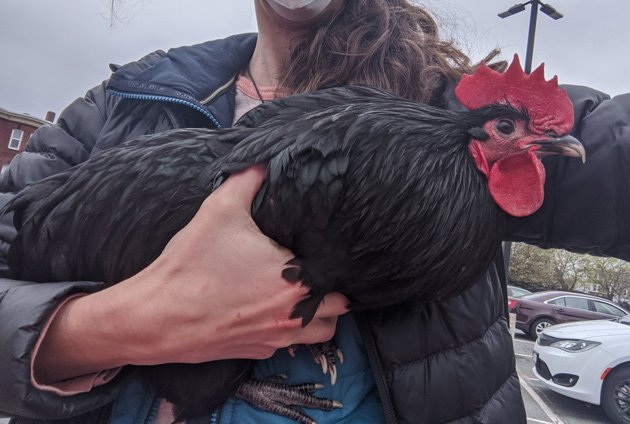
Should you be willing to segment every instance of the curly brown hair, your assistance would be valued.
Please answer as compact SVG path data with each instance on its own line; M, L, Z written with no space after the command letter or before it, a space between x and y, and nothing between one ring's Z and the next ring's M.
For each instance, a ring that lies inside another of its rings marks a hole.
M318 89L354 84L374 86L408 99L429 103L438 103L445 85L457 82L462 74L472 72L477 65L472 65L469 57L458 48L453 40L447 40L440 37L438 24L429 12L409 0L339 0L341 5L322 17L316 26L293 43L291 52L285 65L285 76L280 85L283 89L293 93L314 91ZM490 63L499 53L499 49L494 49L481 61L501 72L508 66L504 60ZM115 20L115 7L122 0L110 0L111 23Z
M314 29L295 42L285 67L286 75L281 85L294 93L312 91L323 88L352 84L368 85L387 90L402 97L423 102L434 103L446 84L458 81L462 74L471 72L474 68L466 54L456 47L453 41L440 39L438 25L429 12L407 0L345 0L342 7L337 8L332 15L324 17ZM493 50L483 61L488 62L498 54L498 50ZM492 65L497 68L505 67L502 62Z

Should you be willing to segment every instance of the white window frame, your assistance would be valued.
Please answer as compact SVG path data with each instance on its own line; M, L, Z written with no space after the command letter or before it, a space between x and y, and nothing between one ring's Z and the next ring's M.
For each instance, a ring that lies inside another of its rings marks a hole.
M24 131L22 129L14 128L11 133L10 140L9 138L8 148L12 150L19 150L24 135ZM16 141L17 141L17 146L15 146L11 145Z

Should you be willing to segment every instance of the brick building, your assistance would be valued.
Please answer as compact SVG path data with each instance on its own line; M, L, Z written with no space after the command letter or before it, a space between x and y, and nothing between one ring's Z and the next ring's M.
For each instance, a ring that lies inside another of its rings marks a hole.
M12 112L5 109L0 108L0 164L3 170L17 153L23 151L32 133L38 128L43 125L51 124L54 119L54 112L47 112L46 121L29 115Z

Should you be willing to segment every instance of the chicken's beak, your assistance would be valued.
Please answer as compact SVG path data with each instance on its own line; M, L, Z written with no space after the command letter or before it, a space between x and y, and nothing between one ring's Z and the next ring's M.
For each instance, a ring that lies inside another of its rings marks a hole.
M535 144L539 146L536 153L540 154L559 155L574 157L580 157L585 164L586 159L586 153L584 148L580 141L574 137L566 134L565 136L536 141L530 144Z

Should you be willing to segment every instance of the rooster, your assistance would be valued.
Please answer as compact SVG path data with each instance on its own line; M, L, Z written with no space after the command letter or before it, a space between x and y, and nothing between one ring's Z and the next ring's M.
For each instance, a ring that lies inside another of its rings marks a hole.
M483 65L460 81L454 92L467 111L450 111L408 101L376 89L364 87L343 87L296 95L265 104L249 113L236 127L228 129L186 129L146 136L100 153L74 169L34 184L21 191L10 204L17 232L9 253L9 265L15 277L33 281L95 280L113 284L131 276L155 260L172 236L189 222L203 201L227 176L255 164L267 165L266 178L252 205L252 217L264 233L296 254L282 273L287 282L300 281L310 289L309 296L296 305L292 316L307 325L325 294L338 290L350 299L350 310L380 308L409 301L428 302L451 298L468 288L488 267L501 243L504 214L520 217L533 213L542 205L545 174L540 157L557 154L584 158L584 148L569 134L573 124L573 109L566 93L557 87L557 79L545 80L542 66L528 76L522 71L517 57L505 73L498 73ZM235 393L260 406L269 400L260 401L260 382L248 383L253 360L227 360L198 364L168 364L139 369L159 394L179 407L178 419L209 412ZM300 422L311 422L289 405L281 405L282 413ZM339 407L337 403L325 400L309 406L325 408ZM295 389L311 399L316 386ZM282 401L271 395L273 405Z

